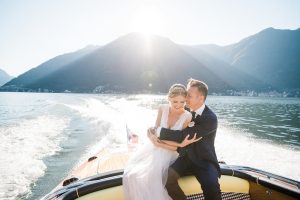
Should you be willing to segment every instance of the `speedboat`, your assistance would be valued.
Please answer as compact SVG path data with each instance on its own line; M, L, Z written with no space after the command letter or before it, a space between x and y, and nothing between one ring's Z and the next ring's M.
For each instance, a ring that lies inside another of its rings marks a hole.
M46 200L69 200L73 199L84 200L97 200L101 199L118 200L124 200L122 184L123 169L131 153L123 148L119 147L112 151L107 149L102 150L90 158L81 165L68 177L64 180L48 194L41 199ZM222 195L222 199L227 200L231 199L240 200L263 200L267 199L278 200L293 200L300 199L300 182L264 171L244 166L228 165L224 162L220 162L221 170L221 174L220 183ZM179 184L189 200L200 200L204 199L200 185L196 179L192 174L187 174L179 179Z

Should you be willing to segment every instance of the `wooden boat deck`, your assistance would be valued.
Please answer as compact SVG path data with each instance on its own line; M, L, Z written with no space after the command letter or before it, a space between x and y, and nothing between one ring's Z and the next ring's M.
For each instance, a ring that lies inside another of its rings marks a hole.
M78 167L73 170L68 177L63 180L54 190L55 190L63 186L63 182L66 180L73 178L78 178L79 180L88 177L107 172L112 171L124 169L132 152L133 151L127 151L129 150L125 147L121 147L123 148L118 148L114 150L112 149L103 149L90 158L94 157L95 158L90 161L86 161Z

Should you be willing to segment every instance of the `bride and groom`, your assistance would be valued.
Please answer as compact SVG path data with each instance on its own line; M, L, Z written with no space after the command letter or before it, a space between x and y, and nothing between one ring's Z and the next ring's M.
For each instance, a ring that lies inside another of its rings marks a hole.
M124 170L123 181L124 194L126 200L182 200L187 198L178 184L178 179L186 173L191 172L196 178L201 185L205 199L208 200L217 200L221 199L221 195L220 186L218 180L220 176L220 169L214 147L214 143L217 127L217 116L204 104L208 93L208 87L204 82L192 79L188 81L187 89L182 84L174 84L170 89L168 95L169 105L163 105L159 107L155 128L148 129L148 136L150 141L141 148L132 156ZM185 104L191 112L184 109Z

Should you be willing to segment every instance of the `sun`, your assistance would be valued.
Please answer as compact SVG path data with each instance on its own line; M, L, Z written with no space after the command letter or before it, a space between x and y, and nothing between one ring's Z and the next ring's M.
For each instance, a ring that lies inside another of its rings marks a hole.
M149 35L156 34L158 35L162 33L163 28L162 23L162 19L158 12L154 9L148 8L143 8L134 14L133 21L131 27L131 31L135 32L139 32L145 35Z

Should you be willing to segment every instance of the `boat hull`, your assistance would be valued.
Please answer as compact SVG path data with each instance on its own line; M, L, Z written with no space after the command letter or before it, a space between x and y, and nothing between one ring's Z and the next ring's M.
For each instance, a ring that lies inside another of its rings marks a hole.
M68 200L73 199L87 200L106 199L123 200L124 198L122 184L123 169L130 155L127 151L117 151L113 152L109 151L102 151L89 159L73 172L71 176L58 185L52 192L44 197L45 200L52 199ZM293 180L263 171L249 167L221 164L221 177L219 181L220 183L222 195L222 199L265 200L263 199L285 200L300 199L300 182ZM202 189L195 177L191 174L187 174L179 179L179 184L190 200L203 199Z

